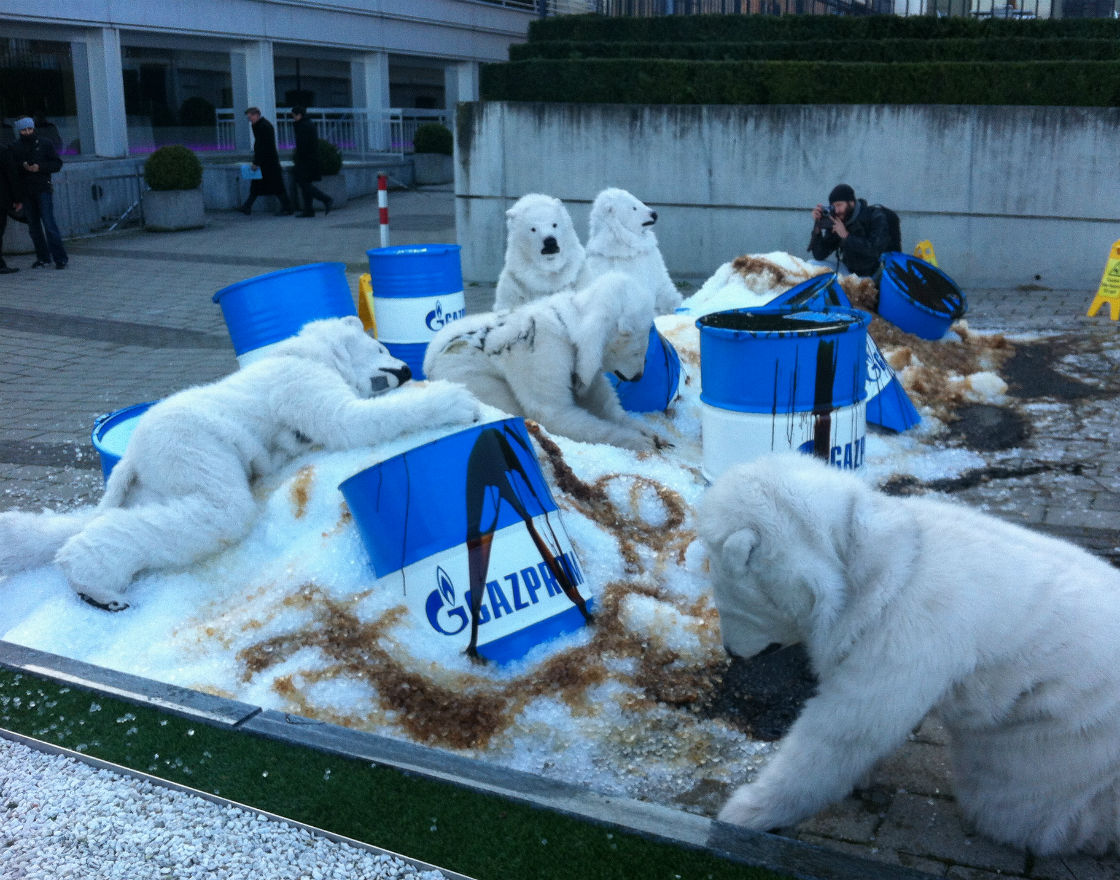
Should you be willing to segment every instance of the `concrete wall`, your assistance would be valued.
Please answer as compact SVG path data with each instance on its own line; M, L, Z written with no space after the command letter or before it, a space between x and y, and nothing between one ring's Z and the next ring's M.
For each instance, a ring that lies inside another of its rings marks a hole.
M940 265L964 287L1096 288L1112 243L1120 236L1120 203L1115 156L1120 109L1023 107L863 105L850 106L610 105L484 102L460 105L456 137L456 212L465 278L477 281L495 280L504 258L504 209L526 192L545 192L565 200L583 237L591 199L605 186L623 186L658 210L657 238L673 277L706 278L723 263L741 254L782 251L805 257L813 205L824 201L835 182L849 182L860 196L892 207L901 215L904 249L910 252L920 239L931 239Z

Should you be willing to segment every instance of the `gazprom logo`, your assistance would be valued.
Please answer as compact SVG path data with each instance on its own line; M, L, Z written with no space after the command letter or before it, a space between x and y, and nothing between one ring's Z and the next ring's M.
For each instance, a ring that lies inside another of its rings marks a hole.
M526 610L543 601L559 596L568 601L559 582L547 562L542 561L486 582L484 594L479 605L479 625L484 626L491 621ZM470 600L469 591L460 599L449 576L441 567L437 566L435 587L426 599L425 611L429 624L440 634L451 636L463 631L470 622ZM553 558L556 564L574 585L579 586L584 582L584 577L573 552L569 551Z
M425 324L430 331L437 331L447 324L465 316L466 311L465 307L459 310L455 311L444 312L441 301L437 299L433 310L427 313L425 320Z
M864 461L866 437L860 437L850 442L840 445L830 447L828 461L831 466L846 470L853 470L862 467ZM814 440L809 440L802 444L797 451L803 454L814 455Z
M436 574L437 587L427 598L425 606L426 616L432 628L444 635L454 635L463 630L469 622L469 611L464 607L456 607L456 599L454 586L450 578L442 568L437 565Z

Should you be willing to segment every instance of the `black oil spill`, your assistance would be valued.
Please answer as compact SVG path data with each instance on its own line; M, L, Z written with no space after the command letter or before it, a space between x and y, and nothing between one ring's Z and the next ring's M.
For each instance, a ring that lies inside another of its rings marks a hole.
M1031 437L1031 426L1026 416L1015 408L976 403L962 405L956 409L954 420L947 425L948 437L975 451L996 451L1014 448L1022 445Z
M799 714L804 703L815 691L818 682L810 667L808 656L800 644L764 653L748 659L734 657L719 681L703 703L694 708L703 718L719 718L756 740L775 741L784 736Z
M1066 355L1072 352L1071 341L1067 338L1031 343L1017 343L1012 357L1001 367L1001 375L1007 383L1009 394L1025 399L1050 398L1063 401L1088 399L1116 394L1118 389L1114 387L1109 389L1095 387L1083 381L1059 372L1053 365Z

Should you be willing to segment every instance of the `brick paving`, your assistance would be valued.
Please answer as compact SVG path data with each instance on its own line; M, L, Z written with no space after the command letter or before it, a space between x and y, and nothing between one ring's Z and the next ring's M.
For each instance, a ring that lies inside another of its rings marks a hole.
M248 218L234 212L212 213L204 230L164 234L132 231L68 242L71 260L68 270L28 269L32 257L8 259L22 270L0 280L0 508L71 507L95 501L102 487L99 463L88 436L95 416L222 376L237 367L220 312L210 299L222 287L264 272L313 261L336 260L345 263L352 290L367 267L365 250L379 245L376 201L364 198L313 220L258 214ZM982 453L989 467L983 479L946 488L956 498L1000 516L1074 540L1116 562L1120 560L1120 458L1115 441L1120 435L1120 322L1109 321L1106 309L1090 320L1086 315L1094 290L969 290L969 324L974 330L1004 332L1018 340L1056 339L1051 366L1093 393L1033 396L1030 387L1020 391L1013 405L1028 418L1032 434L1019 447ZM952 798L942 730L929 719L875 774L870 786L787 833L822 847L955 880L1009 877L1036 880L1091 880L1120 877L1120 859L1040 859L969 834L962 826ZM437 188L391 194L394 244L455 241L453 194ZM491 294L493 278L467 286L468 311L483 309Z

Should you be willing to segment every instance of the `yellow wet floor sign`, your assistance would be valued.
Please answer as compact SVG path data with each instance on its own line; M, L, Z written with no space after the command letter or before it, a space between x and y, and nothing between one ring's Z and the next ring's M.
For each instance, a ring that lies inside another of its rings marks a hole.
M1114 321L1120 320L1120 240L1117 240L1112 246L1099 288L1088 312L1088 317L1093 317L1101 307L1107 304L1110 311L1110 319Z
M928 240L922 240L917 244L913 255L918 258L937 267L937 262L932 243Z
M359 283L358 314L366 331L372 331L376 336L376 325L372 295L371 275L367 273L360 276Z

